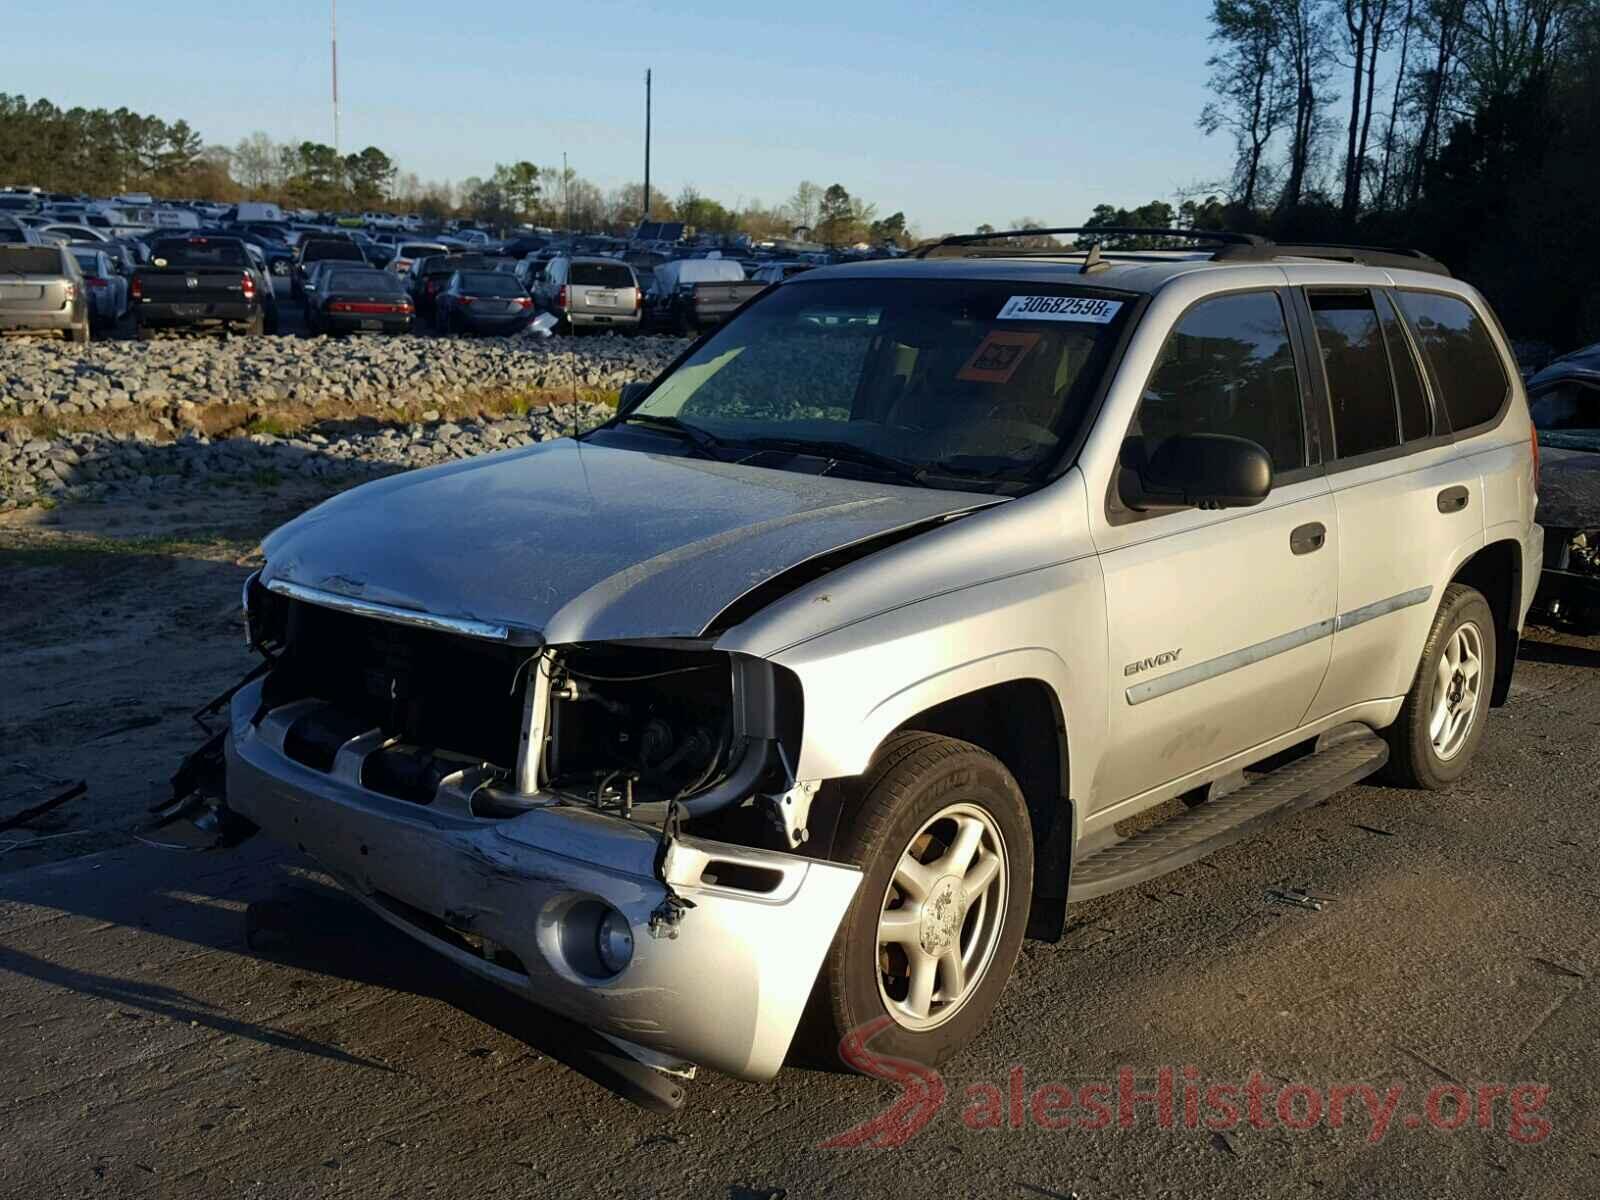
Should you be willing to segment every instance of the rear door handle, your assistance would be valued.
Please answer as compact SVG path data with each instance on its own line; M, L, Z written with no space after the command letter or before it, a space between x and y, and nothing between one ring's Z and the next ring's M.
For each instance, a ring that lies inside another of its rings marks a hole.
M1302 555L1314 552L1322 548L1326 541L1326 528L1321 522L1313 522L1297 527L1291 532L1290 543L1293 554Z
M1458 485L1441 490L1437 496L1437 506L1439 512L1448 514L1462 511L1468 506L1470 494L1466 486Z

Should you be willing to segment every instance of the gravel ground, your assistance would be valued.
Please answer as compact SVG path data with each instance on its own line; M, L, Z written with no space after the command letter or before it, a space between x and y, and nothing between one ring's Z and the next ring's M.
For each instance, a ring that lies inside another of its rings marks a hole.
M594 397L615 392L626 382L654 377L686 344L673 338L355 339L256 337L175 339L150 343L98 343L82 348L62 342L11 338L0 347L0 511L65 501L109 499L304 478L347 482L539 441L594 425L612 413Z
M655 337L517 338L478 339L409 337L304 338L284 337L185 337L150 342L101 342L82 347L46 339L12 338L0 343L0 414L60 420L89 414L158 411L176 405L264 405L341 400L370 405L375 414L409 405L436 406L496 389L563 391L575 387L614 391L630 380L652 378L685 347L683 339Z

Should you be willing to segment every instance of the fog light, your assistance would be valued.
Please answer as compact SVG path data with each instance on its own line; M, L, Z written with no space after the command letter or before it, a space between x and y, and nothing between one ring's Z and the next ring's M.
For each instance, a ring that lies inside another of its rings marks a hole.
M596 952L605 969L613 974L618 974L626 968L631 960L634 947L633 935L627 920L619 911L612 909L605 914L599 923L596 934Z

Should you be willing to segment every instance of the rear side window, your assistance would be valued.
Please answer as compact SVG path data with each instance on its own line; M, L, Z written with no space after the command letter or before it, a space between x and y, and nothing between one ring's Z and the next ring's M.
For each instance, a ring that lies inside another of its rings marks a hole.
M1414 331L1453 429L1459 431L1489 422L1499 414L1510 388L1504 365L1481 318L1470 305L1458 297L1435 293L1400 291L1399 302Z
M616 288L628 288L634 286L634 279L630 270L625 266L618 264L572 263L569 282L574 285L598 286Z
M1407 442L1432 436L1434 431L1433 416L1418 363L1400 319L1387 296L1380 292L1375 294L1375 301L1389 356L1398 403L1402 440Z
M1261 292L1222 296L1201 302L1189 310L1170 334L1145 391L1130 439L1138 437L1147 460L1167 436L1212 432L1253 440L1267 451L1277 473L1305 466L1304 429L1299 386L1285 315L1276 293Z
M1337 457L1350 458L1399 446L1401 440L1395 395L1386 346L1371 292L1313 292L1308 295L1326 378L1332 411Z

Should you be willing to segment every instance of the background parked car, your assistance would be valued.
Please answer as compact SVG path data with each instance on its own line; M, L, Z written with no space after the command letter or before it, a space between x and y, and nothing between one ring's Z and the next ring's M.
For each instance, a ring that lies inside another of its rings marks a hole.
M353 268L328 261L317 271L315 294L308 294L307 323L313 333L373 332L399 334L411 332L414 306L401 281L393 274L372 268Z
M676 259L656 267L645 300L647 318L653 327L671 330L686 335L723 322L746 301L766 288L767 284L746 279L742 267L735 259Z
M80 269L74 256L62 246L30 243L0 243L0 330L60 331L69 341L86 344L90 339L90 307Z
M459 270L490 271L494 270L494 260L481 254L455 253L418 259L413 265L409 288L418 315L430 318L435 314L435 298L447 285L452 275Z
M441 243L401 239L396 244L396 252L385 268L398 276L404 276L408 274L413 263L418 259L433 255L444 255L449 252L447 247Z
M41 240L33 227L20 220L0 215L0 244L40 244Z
M93 242L110 241L109 235L104 232L85 225L75 224L56 223L39 227L41 237L54 238L65 243L76 242Z
M319 237L302 240L297 247L291 279L292 295L300 297L307 271L316 262L328 260L352 262L368 266L368 261L360 246L348 238Z
M535 297L542 309L557 316L561 332L610 328L627 331L637 330L641 320L643 300L637 277L627 264L609 258L576 258L558 257L549 263L535 287Z
M129 285L138 338L147 339L157 327L218 324L258 334L276 330L276 298L260 260L252 259L246 243L235 237L200 235L163 238L152 245L151 263L138 269Z
M437 331L455 333L480 333L504 336L520 332L535 316L534 303L511 274L481 269L454 272L435 298L434 324Z
M80 267L90 310L91 323L102 330L113 329L128 311L129 284L117 268L109 254L96 243L70 243L68 248Z

